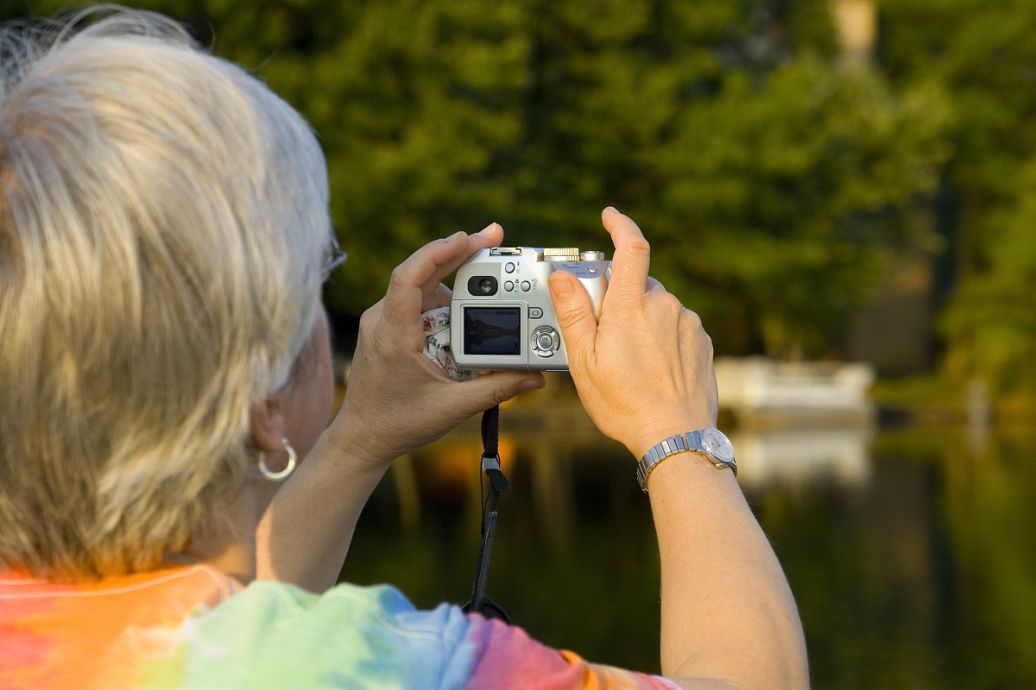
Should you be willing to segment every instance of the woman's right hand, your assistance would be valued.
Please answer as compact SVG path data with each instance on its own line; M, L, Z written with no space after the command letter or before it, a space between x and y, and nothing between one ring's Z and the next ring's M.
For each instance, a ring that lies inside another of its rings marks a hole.
M602 221L615 246L610 283L605 296L599 320L595 319L589 296L576 277L565 271L554 271L549 279L552 297L566 347L570 371L582 403L602 433L624 444L637 459L652 446L670 435L716 425L717 393L711 338L705 333L698 315L682 306L679 300L648 275L650 247L636 223L610 206L602 214Z
M659 546L662 585L660 651L662 673L684 688L809 688L809 679L804 639L794 600L777 560L730 472L717 472L708 462L666 462L651 474L650 499ZM603 222L615 244L611 278L599 320L595 320L588 295L573 275L555 270L549 281L567 350L570 370L585 408L602 432L626 445L636 459L667 436L716 425L717 394L712 345L697 316L648 276L650 248L636 224L610 207L603 212Z

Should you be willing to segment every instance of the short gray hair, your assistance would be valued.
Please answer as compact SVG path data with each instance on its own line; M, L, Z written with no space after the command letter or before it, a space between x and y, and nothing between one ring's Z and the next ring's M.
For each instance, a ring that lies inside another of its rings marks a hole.
M248 458L249 408L285 385L314 324L320 297L321 269L331 238L325 161L313 133L298 113L242 69L198 49L181 26L155 13L110 9L42 25L18 25L0 32L0 494L0 566L21 566L40 576L70 579L152 569L215 523L238 489Z

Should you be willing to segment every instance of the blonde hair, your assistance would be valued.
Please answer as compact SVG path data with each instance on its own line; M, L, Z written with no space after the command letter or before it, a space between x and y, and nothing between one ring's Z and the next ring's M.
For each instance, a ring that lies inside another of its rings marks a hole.
M294 110L242 69L199 50L179 25L153 13L108 9L56 23L8 28L0 36L0 502L0 566L20 566L44 578L71 579L152 569L214 523L237 490L248 458L249 408L288 382L294 362L311 332L319 303L321 267L330 241L325 161L310 129Z

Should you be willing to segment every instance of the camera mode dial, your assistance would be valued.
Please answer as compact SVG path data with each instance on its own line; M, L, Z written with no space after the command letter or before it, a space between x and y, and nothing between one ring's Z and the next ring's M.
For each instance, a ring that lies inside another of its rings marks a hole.
M580 252L579 248L570 247L566 248L544 248L542 253L543 261L549 261L568 262L579 261L580 256Z

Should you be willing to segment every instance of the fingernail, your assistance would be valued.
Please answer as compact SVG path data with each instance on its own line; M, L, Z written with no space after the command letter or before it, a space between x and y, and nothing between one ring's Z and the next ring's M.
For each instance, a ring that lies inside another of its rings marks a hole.
M447 242L452 242L457 240L463 236L466 236L466 233L463 231L458 231L447 238Z
M570 281L561 276L559 271L557 279L552 276L548 280L549 287L554 294L560 296L566 296L571 294L573 288Z
M477 233L483 235L487 235L491 234L498 225L495 221Z
M608 206L605 210L607 211L611 211L617 213L621 213L616 207L612 206Z

